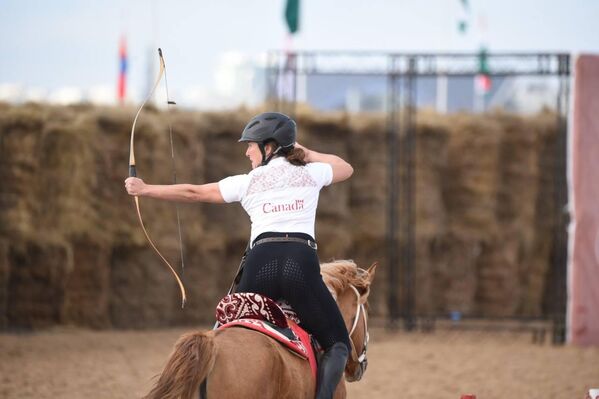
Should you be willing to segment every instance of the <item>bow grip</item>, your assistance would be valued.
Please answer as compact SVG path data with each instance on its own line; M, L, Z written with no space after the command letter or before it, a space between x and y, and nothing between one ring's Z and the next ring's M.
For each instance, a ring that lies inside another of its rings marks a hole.
M129 165L129 176L132 177L137 177L136 168L136 166L134 165Z

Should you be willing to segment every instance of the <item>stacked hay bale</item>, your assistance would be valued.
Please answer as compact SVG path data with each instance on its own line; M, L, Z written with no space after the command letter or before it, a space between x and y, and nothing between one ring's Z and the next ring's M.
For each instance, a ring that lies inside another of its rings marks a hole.
M64 323L97 327L150 327L211 322L215 303L228 290L249 236L249 219L239 205L179 204L186 265L183 275L190 301L182 312L178 288L171 275L146 242L131 200L122 187L127 173L130 128L135 109L94 108L90 106L56 107L29 104L16 107L1 105L0 130L0 327L35 327ZM546 295L554 212L555 115L547 114L526 118L504 114L443 116L424 112L417 117L415 167L415 273L416 313L437 314L451 311L487 315L540 315ZM350 181L322 190L316 229L321 260L352 258L364 267L377 260L382 263L371 297L371 312L385 316L388 290L387 243L388 150L386 146L386 122L382 115L319 114L303 109L297 115L300 142L319 151L338 154L350 161L356 172ZM207 183L250 170L244 146L236 142L246 121L257 111L244 110L231 113L162 112L150 107L143 112L136 130L136 154L139 176L154 184L171 184L172 176L168 121L172 123L178 182ZM141 207L146 227L153 241L176 269L180 271L180 254L175 208L172 203L141 198ZM398 159L399 175L406 172Z
M386 265L387 250L386 235L388 227L387 213L387 193L389 185L387 172L388 166L388 151L385 144L385 119L381 116L357 114L350 119L349 150L348 158L354 167L354 174L349 182L351 216L349 230L352 239L350 248L343 257L354 259L361 267L366 267L377 260L383 266L378 268L376 289L372 291L369 301L372 313L385 316L387 312L387 302L389 269Z
M4 274L0 280L5 282L6 291L3 297L4 320L7 325L22 325L36 327L52 325L61 322L67 277L73 267L72 251L64 237L54 234L52 225L54 211L44 205L57 190L56 171L62 167L45 152L45 144L52 144L53 133L46 123L48 119L68 119L69 115L62 110L49 109L40 107L29 107L5 110L1 122L2 139L0 150L0 178L2 182L0 190L0 236L2 241L3 255L0 260L4 264L0 269ZM41 174L38 166L43 162L50 162L47 173Z
M560 208L556 201L558 186L556 182L556 176L559 172L558 167L558 124L557 117L552 112L545 112L530 122L531 127L538 135L538 157L536 167L539 171L538 194L535 202L534 237L528 264L528 272L525 277L528 289L525 293L525 306L522 310L522 314L541 315L555 311L555 303L552 303L556 295L565 295L556 291L555 287L559 285L559 276L554 275L553 264L553 243L555 239L555 232L567 210Z
M451 117L445 122L449 136L447 142L447 165L441 184L447 220L445 234L440 237L432 251L435 266L433 283L437 294L434 308L437 312L448 311L456 311L472 314L477 287L477 260L496 233L495 215L498 159L498 144L502 130L491 121L481 116L456 115Z
M416 287L415 294L415 307L420 315L434 315L443 310L446 302L439 294L453 288L447 287L447 281L451 280L448 275L450 266L443 263L447 255L442 248L447 237L448 215L444 187L451 183L447 181L449 159L448 142L450 138L449 127L439 115L432 113L427 113L419 116L417 123L417 136L415 160L415 189L414 195L416 216L414 229L415 235L415 274L414 279Z
M497 229L490 241L486 243L478 265L479 283L477 294L478 313L500 316L510 316L519 313L526 287L522 280L525 275L530 257L532 242L534 238L534 220L539 178L538 179L537 158L539 153L537 132L529 126L523 118L512 115L495 114L488 118L502 128L498 150L496 206L495 224Z

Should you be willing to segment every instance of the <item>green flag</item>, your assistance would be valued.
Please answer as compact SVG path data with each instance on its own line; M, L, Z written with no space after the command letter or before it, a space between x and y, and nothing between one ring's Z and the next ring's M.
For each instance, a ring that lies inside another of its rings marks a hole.
M285 19L288 26L289 32L292 34L296 33L299 29L299 6L300 0L287 0L285 11Z
M485 46L481 46L481 47L478 54L478 70L479 74L485 75L489 75L490 73L490 68L488 62L488 51L486 47Z

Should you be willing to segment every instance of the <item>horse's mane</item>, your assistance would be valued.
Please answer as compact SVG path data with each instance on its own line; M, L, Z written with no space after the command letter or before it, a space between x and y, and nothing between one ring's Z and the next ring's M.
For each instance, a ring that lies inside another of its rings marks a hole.
M370 282L368 274L366 271L358 267L353 260L337 260L335 261L321 264L321 274L326 285L338 295L352 285L356 287L362 296L369 294Z

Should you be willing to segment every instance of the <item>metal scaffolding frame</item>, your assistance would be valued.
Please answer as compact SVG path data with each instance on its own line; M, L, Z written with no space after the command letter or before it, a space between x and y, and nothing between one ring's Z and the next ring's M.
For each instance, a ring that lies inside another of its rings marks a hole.
M267 90L267 103L274 109L294 115L298 97L298 78L302 76L328 75L341 76L387 76L386 136L388 153L388 177L389 191L387 201L388 224L386 230L387 255L389 262L388 296L387 301L390 327L397 327L401 318L407 331L417 327L417 317L414 308L415 220L415 205L414 201L417 100L416 79L424 77L473 77L481 73L481 53L391 53L379 52L307 51L297 52L269 51L267 58L266 74ZM553 343L561 343L565 341L567 230L569 219L567 212L566 154L567 118L569 109L570 55L566 53L529 53L508 52L483 54L491 68L489 77L553 76L559 79L559 89L556 101L558 133L556 149L555 192L557 213L552 252L552 265L551 269L554 295L548 305L553 323ZM405 306L400 310L400 301Z

